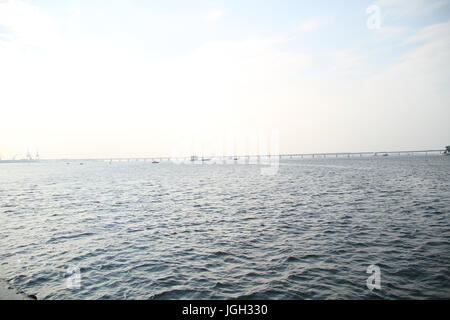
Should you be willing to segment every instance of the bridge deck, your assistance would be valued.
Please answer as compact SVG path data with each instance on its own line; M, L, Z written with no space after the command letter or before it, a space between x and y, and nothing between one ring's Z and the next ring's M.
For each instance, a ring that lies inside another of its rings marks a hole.
M417 150L395 151L367 152L369 151L359 152L339 152L317 153L303 153L283 154L247 155L234 156L230 155L214 156L198 156L198 161L202 162L202 159L212 159L216 160L219 159L228 160L236 158L239 159L269 157L279 157L279 159L296 158L317 158L336 157L334 158L343 157L352 157L357 156L361 157L366 156L374 156L381 157L385 154L391 156L399 156L406 155L410 156L422 154L422 155L435 154L440 154L446 150L442 150L431 149L429 150ZM66 161L120 161L177 161L184 160L182 161L190 160L192 156L180 157L169 157L166 156L162 157L119 157L103 158L81 159L60 159Z

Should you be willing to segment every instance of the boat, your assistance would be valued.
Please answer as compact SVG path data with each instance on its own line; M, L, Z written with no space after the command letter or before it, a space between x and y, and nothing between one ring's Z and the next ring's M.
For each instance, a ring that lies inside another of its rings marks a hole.
M197 161L198 159L198 157L194 155L192 156L191 157L190 161Z
M389 154L386 153L382 154L382 156L389 156L387 155Z
M158 164L159 162L160 161L153 160L152 163L154 164Z
M28 150L26 156L27 157L20 159L16 159L17 154L13 156L12 159L2 160L0 156L0 163L31 163L38 162L40 159L38 151L37 151L35 156L34 159Z
M445 148L446 148L444 152L442 154L446 156L450 156L450 146L446 146Z

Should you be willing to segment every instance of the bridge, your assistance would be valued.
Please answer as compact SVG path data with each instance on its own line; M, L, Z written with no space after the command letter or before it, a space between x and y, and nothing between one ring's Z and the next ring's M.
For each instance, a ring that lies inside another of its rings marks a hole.
M363 152L342 152L320 153L300 153L284 154L246 155L225 155L219 156L215 155L207 156L199 156L193 161L192 156L178 157L156 156L158 157L120 157L102 158L80 159L61 159L61 161L77 161L75 162L92 161L119 162L171 162L197 162L216 161L239 161L253 159L265 159L278 158L279 160L286 159L309 159L338 158L371 157L400 156L437 155L441 154L446 150L442 149L438 150L434 149L428 150L409 150L399 151Z

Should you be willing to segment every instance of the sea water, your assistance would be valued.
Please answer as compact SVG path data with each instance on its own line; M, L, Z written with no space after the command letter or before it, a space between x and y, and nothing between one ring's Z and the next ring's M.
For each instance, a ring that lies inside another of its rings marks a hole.
M40 299L381 299L450 299L450 156L411 156L406 157L378 157L282 160L275 175L261 175L261 166L245 164L189 164L138 162L115 162L85 161L82 166L79 162L45 161L34 163L0 163L0 277Z

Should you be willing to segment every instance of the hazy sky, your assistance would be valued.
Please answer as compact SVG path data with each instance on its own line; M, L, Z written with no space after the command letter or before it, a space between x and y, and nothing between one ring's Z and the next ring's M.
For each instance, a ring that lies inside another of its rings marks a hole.
M320 1L206 1L91 1L0 1L0 156L4 159L38 150L44 158L144 156L169 155L181 145L196 142L220 145L229 134L237 136L258 130L279 130L280 152L380 151L402 149L442 148L450 143L450 1L430 0ZM375 11L366 10L373 5L380 10L380 21Z

